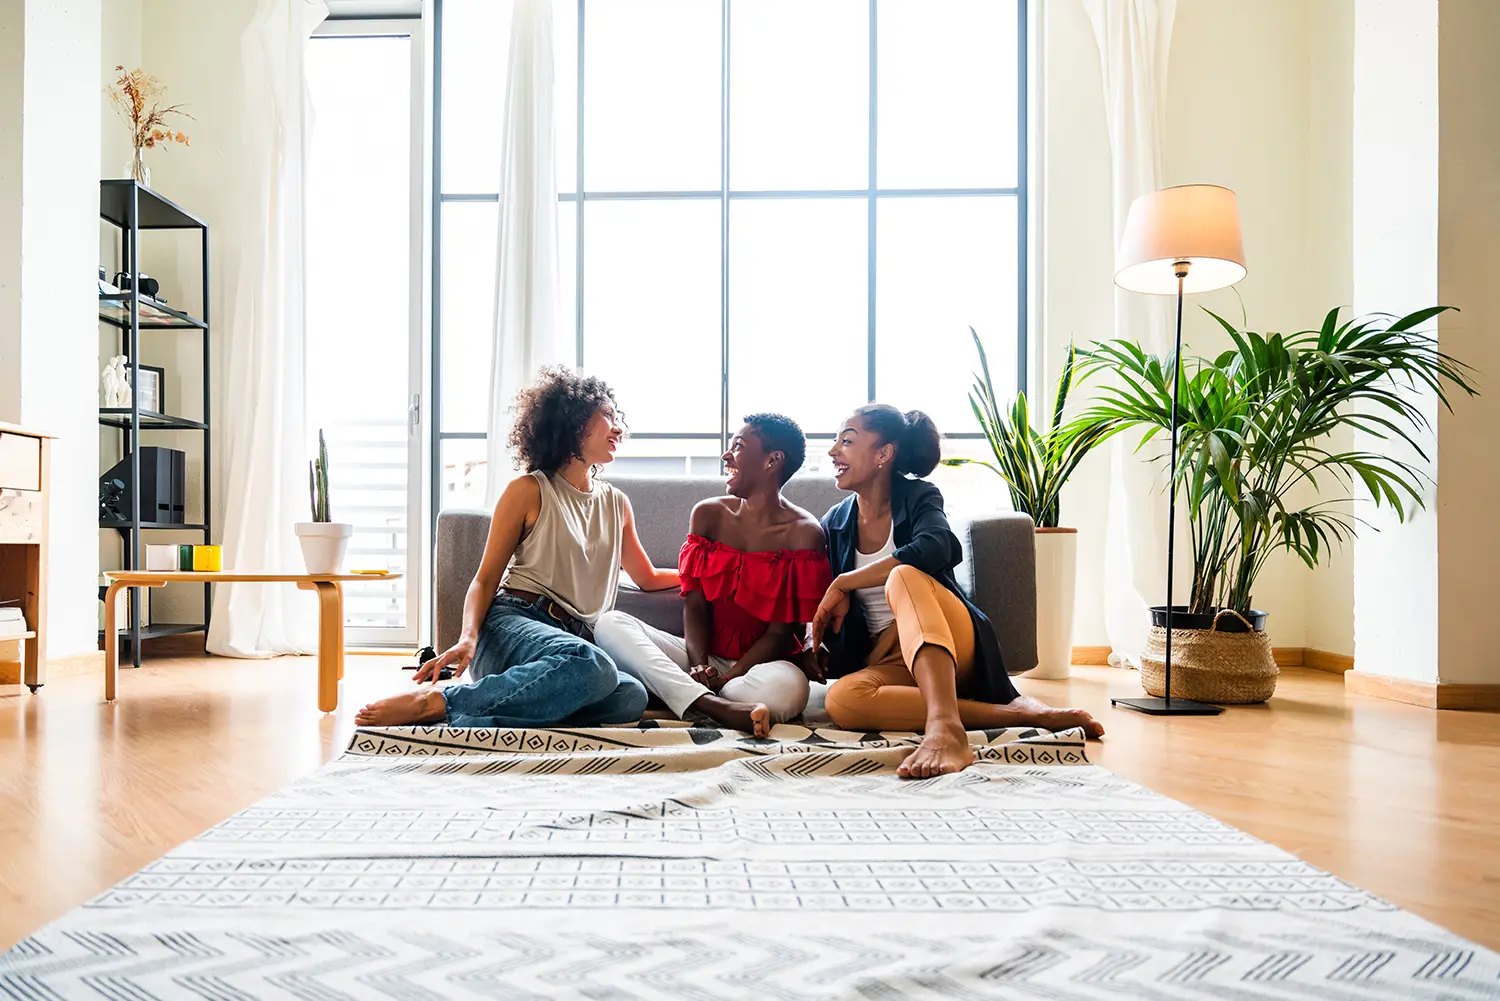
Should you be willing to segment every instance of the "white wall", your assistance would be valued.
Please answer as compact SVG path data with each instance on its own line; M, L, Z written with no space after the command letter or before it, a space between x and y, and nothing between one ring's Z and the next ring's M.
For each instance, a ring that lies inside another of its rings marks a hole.
M1357 0L1355 11L1353 131L1353 281L1355 306L1362 312L1380 308L1398 314L1436 303L1438 294L1438 0ZM1355 620L1357 668L1362 671L1423 681L1437 681L1438 536L1434 489L1427 496L1428 507L1400 525L1388 508L1357 500L1355 510L1373 526L1360 532L1356 543ZM1354 445L1426 465L1416 455L1369 435L1357 434ZM1422 394L1421 407L1435 422L1437 404L1430 394ZM1435 455L1435 425L1425 451Z
M96 649L96 514L97 369L91 330L98 323L92 278L97 261L99 102L97 86L101 14L98 0L11 0L0 8L0 102L6 114L0 169L0 261L6 272L0 280L0 355L11 376L0 384L0 407L7 418L57 436L52 453L48 614L47 630L50 658L74 656ZM19 392L7 386L19 372Z
M100 63L107 81L115 65L141 66L161 80L172 103L181 103L193 117L178 124L192 139L188 146L174 144L146 153L154 189L208 223L210 232L210 323L223 318L230 243L225 225L236 195L225 188L226 164L233 155L240 71L240 36L255 9L254 0L120 0L110 0L111 42ZM166 398L174 415L201 418L201 359L198 333L172 331L143 338L143 363L164 368ZM148 234L142 241L142 268L162 282L163 293L175 304L199 316L203 311L198 236L194 234ZM149 442L186 451L189 522L198 520L202 502L200 432L152 432ZM178 584L153 593L152 615L162 621L201 621L202 588ZM117 176L129 156L128 131L117 119L104 121L106 175ZM222 329L211 334L213 354L211 399L222 399L224 345ZM153 542L197 542L198 533L155 534ZM118 566L119 542L105 537L103 559ZM224 498L216 489L215 518L222 519ZM216 406L210 420L217 428L224 417ZM107 439L105 455L118 455ZM227 479L217 467L220 487ZM217 526L211 541L223 538ZM213 431L216 448L221 435Z
M21 248L22 133L24 90L24 49L25 37L24 4L21 0L0 0L0 421L15 423L20 422L21 332L20 286Z
M1438 333L1442 349L1475 367L1483 395L1476 399L1455 399L1453 413L1438 412L1439 480L1437 492L1439 579L1438 625L1440 640L1439 681L1451 683L1500 684L1500 661L1492 630L1494 573L1500 562L1500 532L1495 515L1500 509L1500 477L1496 473L1495 429L1500 426L1500 312L1494 288L1500 267L1500 120L1494 102L1500 91L1500 65L1493 48L1500 39L1500 5L1490 0L1439 0L1439 115L1438 302L1461 306L1462 313L1446 315Z
M1250 273L1240 287L1197 297L1185 313L1184 340L1197 353L1210 354L1224 347L1225 337L1196 304L1239 320L1242 300L1252 330L1295 330L1316 326L1328 308L1348 301L1347 228L1347 204L1326 195L1347 184L1347 158L1324 156L1337 142L1349 83L1338 84L1338 34L1351 0L1179 0L1171 49L1164 165L1166 183L1212 182L1228 185L1239 194ZM1096 44L1080 3L1051 1L1037 5L1043 17L1045 100L1042 122L1044 150L1043 259L1047 270L1040 331L1049 357L1048 385L1055 380L1061 351L1071 335L1081 343L1110 335L1113 251L1110 223L1108 146ZM1075 645L1106 645L1101 589L1108 455L1102 451L1086 461L1063 496L1064 520L1081 528ZM1311 576L1294 557L1276 556L1263 574L1254 603L1272 614L1269 626L1276 646L1302 646L1328 632L1308 622Z
M1309 5L1309 91L1322 96L1309 105L1307 157L1320 168L1306 172L1306 204L1318 206L1324 221L1307 227L1304 259L1326 287L1325 297L1310 304L1319 310L1353 303L1352 191L1353 37L1354 3L1350 0L1320 0ZM1354 655L1353 594L1354 549L1352 543L1327 555L1318 568L1306 578L1305 646L1312 649L1349 656ZM1335 449L1353 446L1353 432L1344 431L1331 443ZM1344 503L1343 509L1352 513L1352 503Z

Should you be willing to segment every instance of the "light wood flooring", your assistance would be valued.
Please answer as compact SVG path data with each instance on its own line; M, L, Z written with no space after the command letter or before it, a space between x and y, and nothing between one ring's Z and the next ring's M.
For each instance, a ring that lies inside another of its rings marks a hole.
M1500 714L1433 711L1344 694L1339 676L1298 669L1285 670L1277 696L1269 705L1231 709L1220 717L1165 720L1108 708L1109 695L1140 694L1135 674L1083 666L1069 682L1021 682L1023 690L1052 703L1084 706L1102 719L1110 733L1089 748L1092 761L1196 807L1493 949L1500 942ZM152 660L139 670L121 669L119 702L103 705L101 679L93 674L55 677L34 697L18 686L0 687L0 950L179 844L331 758L342 747L361 703L411 682L395 657L351 655L338 713L326 717L316 710L315 663L309 658L253 662L191 657Z

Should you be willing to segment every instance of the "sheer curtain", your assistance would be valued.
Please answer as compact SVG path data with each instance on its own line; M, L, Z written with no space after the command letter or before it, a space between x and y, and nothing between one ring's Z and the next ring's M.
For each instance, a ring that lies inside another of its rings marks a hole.
M1099 49L1111 151L1111 175L1114 240L1117 247L1130 205L1134 198L1163 186L1162 154L1167 95L1167 72L1176 0L1083 0ZM1148 607L1164 600L1166 529L1165 479L1150 462L1151 448L1135 453L1136 437L1117 436L1111 444L1104 587L1106 628L1114 666L1135 665L1150 628ZM1148 351L1159 352L1171 349L1167 310L1159 298L1115 290L1113 336L1135 340Z
M292 525L308 517L304 392L303 213L306 124L304 61L308 36L328 14L322 0L261 0L241 39L241 90L238 113L239 145L225 161L230 168L227 189L235 193L235 210L227 213L226 235L216 242L229 265L223 343L228 355L223 389L221 469L225 471L223 538L225 566L244 572L300 569L302 562ZM291 586L227 583L216 586L208 648L211 653L241 658L315 652L316 647L315 602Z
M510 423L508 411L515 394L532 379L538 368L572 358L565 333L561 330L558 280L558 197L555 162L554 79L551 0L516 0L513 10L502 141L494 341L488 421L487 500L494 503L513 473L507 441Z

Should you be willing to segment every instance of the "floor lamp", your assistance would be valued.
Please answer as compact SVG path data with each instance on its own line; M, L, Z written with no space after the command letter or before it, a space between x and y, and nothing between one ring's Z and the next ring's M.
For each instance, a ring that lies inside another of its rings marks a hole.
M1111 703L1152 715L1217 715L1223 708L1189 699L1173 698L1171 686L1174 549L1179 386L1182 373L1182 316L1184 295L1215 290L1238 283L1246 274L1245 261L1236 195L1222 186L1196 184L1165 188L1137 198L1131 205L1119 251L1115 284L1131 292L1177 296L1173 362L1165 628L1165 697L1115 698Z

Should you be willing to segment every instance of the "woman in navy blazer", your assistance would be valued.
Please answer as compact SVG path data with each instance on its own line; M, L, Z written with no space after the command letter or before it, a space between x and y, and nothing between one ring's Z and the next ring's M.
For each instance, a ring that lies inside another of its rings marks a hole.
M1005 670L996 635L987 617L962 594L952 571L962 559L961 546L946 517L941 491L924 479L940 460L940 437L930 418L919 410L903 413L885 404L870 404L855 411L844 423L831 449L837 485L853 495L831 508L822 521L835 578L813 619L813 648L826 642L825 671L834 680L827 695L826 708L839 727L856 730L922 730L925 740L900 768L902 777L927 777L962 769L974 761L965 730L1017 726L1059 729L1082 726L1090 737L1102 735L1103 727L1082 709L1055 709L1017 692Z

